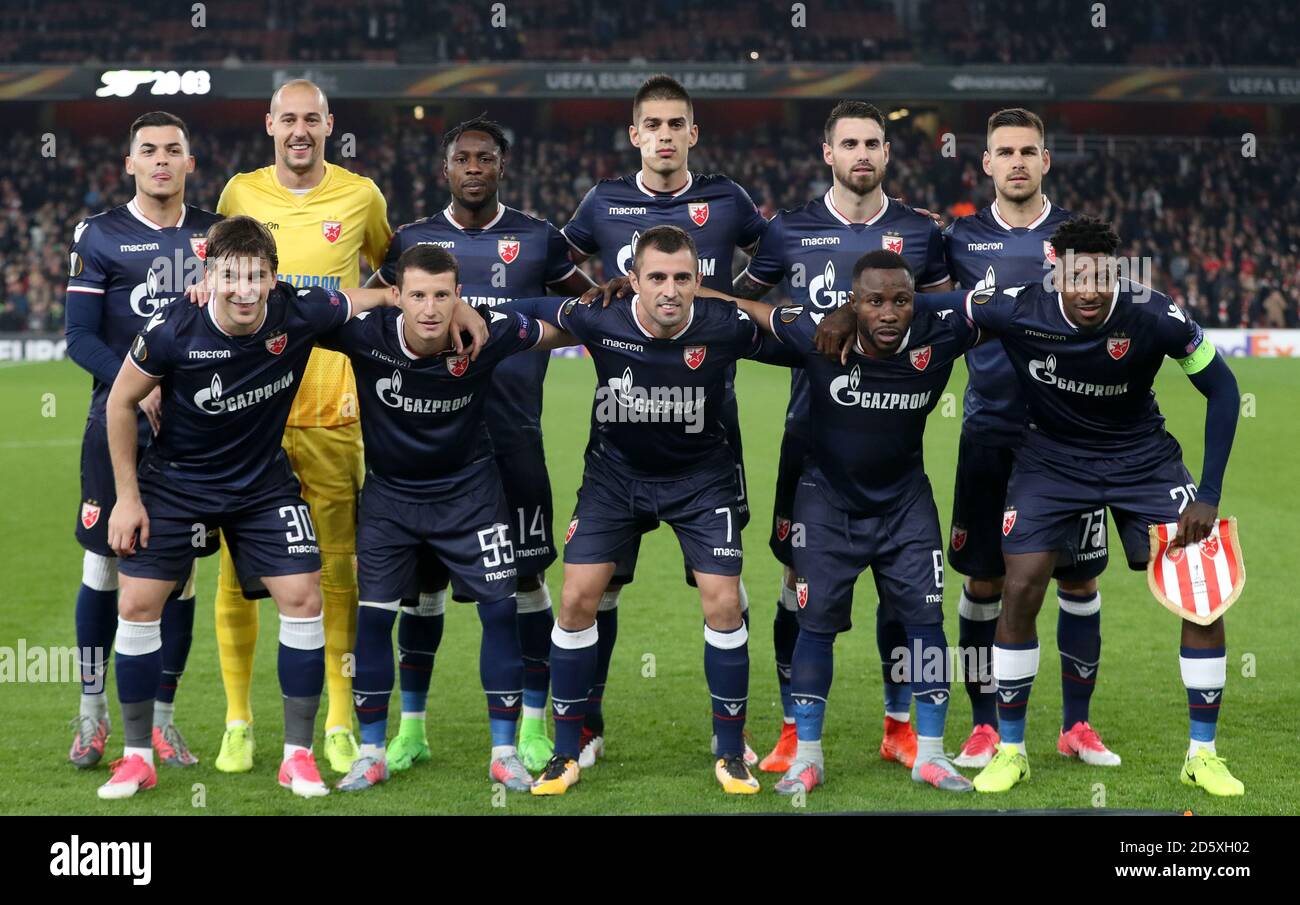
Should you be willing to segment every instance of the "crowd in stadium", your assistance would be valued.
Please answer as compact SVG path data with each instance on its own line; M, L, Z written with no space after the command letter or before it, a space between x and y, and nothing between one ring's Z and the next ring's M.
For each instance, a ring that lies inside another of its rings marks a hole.
M1242 157L1240 144L1162 140L1069 153L1059 148L1044 188L1054 205L1113 219L1125 242L1123 254L1150 259L1150 282L1185 304L1203 325L1220 327L1300 327L1300 199L1293 189L1300 177L1300 154L1273 144L1254 158ZM0 331L61 332L70 228L81 218L129 200L134 186L122 170L120 140L100 137L82 144L60 135L57 156L43 158L31 133L13 132L0 146ZM563 226L595 180L622 174L636 165L624 133L590 128L541 139L516 133L503 194L507 203ZM709 135L692 154L692 169L726 172L747 189L767 216L823 193L830 183L815 139L762 125L736 136ZM980 172L978 140L958 141L958 158L944 158L932 139L902 123L890 125L891 160L885 186L890 195L954 218L990 202L991 182ZM380 142L360 134L357 158L333 160L374 178L387 199L393 226L437 212L447 201L446 187L431 162L438 159L438 136L432 129L393 126ZM187 199L211 210L228 175L271 162L268 139L246 132L196 135L197 169L187 183Z
M807 0L800 28L790 0L648 0L639 4L612 4L589 0L513 0L505 5L508 28L494 27L495 4L466 4L443 0L381 0L360 5L348 0L232 0L206 5L199 29L193 5L159 0L139 0L127 5L100 0L77 3L74 15L52 19L45 0L8 0L0 10L0 61L53 63L197 61L228 64L296 60L334 61L449 62L552 60L749 61L755 51L760 61L1082 64L1294 66L1300 58L1300 12L1294 4L1255 0L1221 3L1214 0L1160 0L1110 5L1104 21L1092 4L1075 0L1014 0L996 5L983 0L956 0L899 5L885 0Z

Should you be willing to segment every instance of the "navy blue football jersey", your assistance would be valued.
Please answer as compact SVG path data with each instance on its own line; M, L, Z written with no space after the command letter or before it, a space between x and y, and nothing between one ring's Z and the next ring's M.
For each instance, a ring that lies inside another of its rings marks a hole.
M978 341L980 333L958 310L934 308L918 301L912 322L896 353L885 359L870 358L856 349L846 365L817 353L814 338L819 321L808 307L797 305L773 309L772 328L778 339L800 352L810 391L811 441L808 466L833 496L829 497L836 507L858 516L885 514L924 482L923 435L928 414L936 407L950 376L954 362Z
M102 306L99 337L120 361L126 357L133 340L157 310L181 296L189 285L202 280L207 230L222 217L193 205L185 205L176 227L160 227L147 219L139 210L134 200L83 220L73 230L68 284L69 304L93 303ZM92 392L91 411L101 413L111 386L95 379Z
M803 306L815 322L848 301L854 266L860 257L869 251L887 249L902 254L913 269L917 290L942 284L949 277L940 230L932 220L898 201L886 197L880 211L865 223L853 223L835 209L830 191L799 208L779 211L773 218L745 272L754 280L769 285L782 284L792 304ZM801 437L808 437L809 388L802 371L793 370L786 427Z
M1027 227L1012 227L1000 217L996 203L973 214L956 220L943 232L949 266L955 285L968 290L1002 286L1015 286L1044 280L1051 271L1054 256L1049 239L1057 227L1074 215L1045 201L1043 213ZM966 359L969 374L963 409L963 431L972 432L979 440L1001 446L1012 445L1023 431L1028 412L1013 369L999 341L991 340L970 351Z
M493 373L512 355L532 349L541 340L541 327L536 321L514 312L494 311L489 314L489 338L475 361L451 351L423 358L410 351L403 337L403 314L398 308L382 308L369 311L320 339L320 345L349 355L356 377L369 482L376 479L390 489L413 499L429 495L431 483L493 454L484 406L501 388L493 389Z
M211 304L203 307L187 303L165 306L152 316L130 347L130 359L142 373L162 380L162 427L145 453L143 466L156 466L165 478L214 494L245 498L272 482L282 481L289 466L280 442L290 410L316 337L344 323L351 315L351 302L342 291L317 287L298 289L279 281L269 294L264 322L251 336L230 336L216 322Z
M1082 331L1067 318L1059 293L1044 288L1041 282L1015 287L998 287L965 293L963 304L968 317L987 332L999 337L1016 373L1027 402L1029 419L1023 442L1078 456L1104 456L1139 453L1156 446L1164 450L1167 433L1151 386L1166 356L1180 361L1186 370L1195 370L1212 349L1198 324L1165 294L1121 278L1117 283L1110 312L1100 327Z
M568 258L568 245L559 231L546 220L537 219L505 205L499 205L497 217L481 229L465 229L454 221L449 207L436 215L400 227L391 240L379 277L390 286L395 282L397 260L405 249L421 244L433 244L448 249L457 259L463 298L468 304L493 306L513 299L546 296L548 286L563 281L577 269ZM494 378L497 391L488 395L486 414L489 432L497 453L504 455L530 443L540 442L543 385L550 353L540 351L506 358L497 369Z
M765 347L758 326L731 303L711 297L696 297L687 323L670 339L655 338L641 325L635 313L637 296L604 307L580 305L576 299L558 300L549 319L582 340L594 361L598 380L592 411L590 444L632 478L644 480L675 480L694 470L719 465L726 470L735 466L721 420L727 376L739 358L758 356Z
M602 180L590 189L569 223L561 231L570 244L582 254L600 256L606 280L629 273L639 235L654 226L667 225L679 226L691 235L697 247L702 285L729 294L732 278L732 262L736 248L750 248L764 232L767 223L746 191L725 175L688 173L685 187L673 193L656 193L644 188L639 170L635 175Z

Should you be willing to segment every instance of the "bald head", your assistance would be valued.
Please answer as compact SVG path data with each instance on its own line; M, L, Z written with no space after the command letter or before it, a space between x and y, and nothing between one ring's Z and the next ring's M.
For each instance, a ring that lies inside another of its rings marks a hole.
M324 173L324 145L333 128L333 116L329 113L327 97L315 83L305 79L296 79L281 85L272 96L269 111L266 116L266 133L274 139L277 161L277 170L283 184L298 183L314 184Z

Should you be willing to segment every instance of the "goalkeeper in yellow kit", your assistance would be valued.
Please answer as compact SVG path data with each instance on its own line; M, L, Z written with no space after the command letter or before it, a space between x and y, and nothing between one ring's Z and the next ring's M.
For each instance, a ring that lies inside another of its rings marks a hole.
M391 235L384 198L373 181L326 162L323 150L334 125L324 93L309 80L291 80L272 95L265 128L274 141L275 165L235 175L223 190L217 210L225 216L247 214L267 225L276 240L281 280L300 286L346 287L360 285L359 256L364 254L373 269L379 269ZM355 383L350 363L344 355L315 348L296 396L282 443L299 478L316 527L322 563L321 580L326 640L326 680L328 695L325 754L333 771L346 773L359 753L352 731L351 654L355 637L357 589L354 559L357 496L365 473ZM227 725L216 767L225 772L243 772L253 769L250 688L258 626L258 604L244 597L229 554L223 544L215 609L217 638L227 703Z

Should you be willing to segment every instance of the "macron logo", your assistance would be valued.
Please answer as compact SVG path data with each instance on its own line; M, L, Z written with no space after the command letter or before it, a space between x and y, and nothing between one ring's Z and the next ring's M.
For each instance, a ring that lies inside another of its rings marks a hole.
M1090 678L1095 672L1095 667L1089 667L1077 664L1076 665L1076 669L1079 675L1084 678Z
M1214 703L1221 694L1221 692L1215 691L1203 691L1201 693L1204 699L1208 703Z
M72 835L69 842L56 842L51 847L50 873L54 876L131 876L133 884L139 886L148 885L151 880L151 864L152 842L81 842L79 836Z
M1011 690L1000 691L999 694L1004 703L1009 703L1016 697L1016 692Z
M556 714L561 716L566 715L571 705L556 703L553 700L553 707Z
M519 700L519 695L508 695L501 698L503 704L507 707L513 707Z
M739 703L728 703L723 705L729 715L736 716L743 708L745 704Z
M354 702L355 706L360 707L364 706L368 698L364 696L354 694Z

